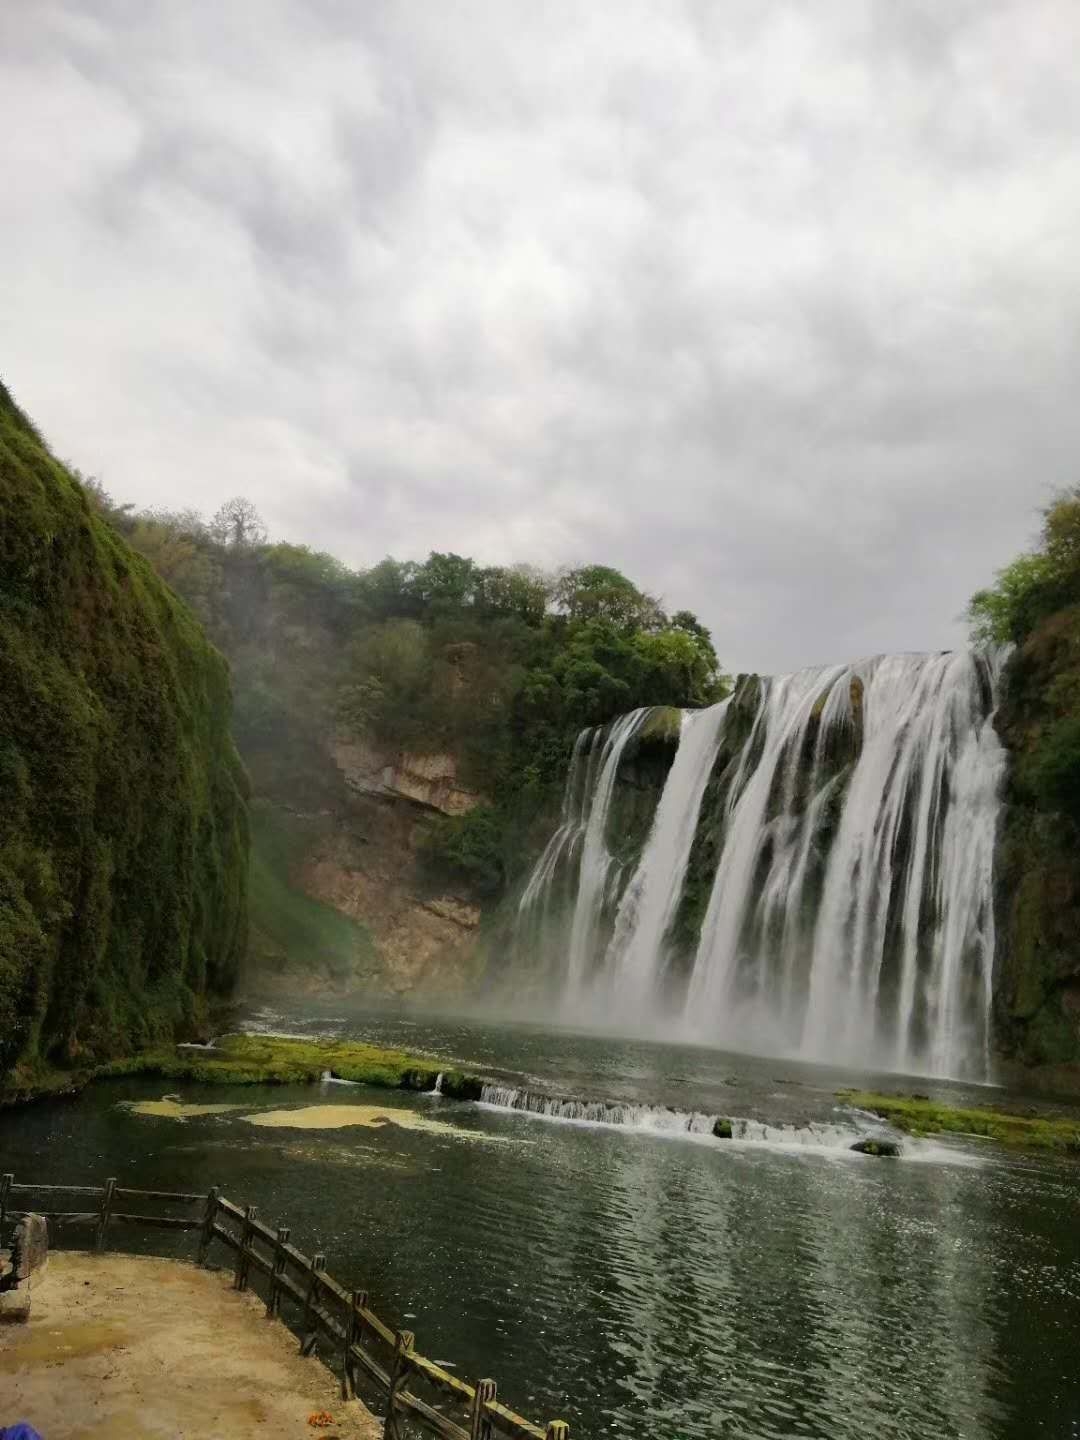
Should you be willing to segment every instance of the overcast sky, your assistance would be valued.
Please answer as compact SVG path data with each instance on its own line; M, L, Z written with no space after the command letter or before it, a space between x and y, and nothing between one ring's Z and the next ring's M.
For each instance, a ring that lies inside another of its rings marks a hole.
M961 641L966 598L1030 540L1049 489L1080 480L1080 5L1074 0L830 0L826 5L758 0L245 0L18 0L0 6L0 372L57 450L124 500L211 510L238 491L256 501L273 535L328 550L356 566L448 548L488 562L613 563L672 607L698 611L728 668L778 670L885 649L941 648Z

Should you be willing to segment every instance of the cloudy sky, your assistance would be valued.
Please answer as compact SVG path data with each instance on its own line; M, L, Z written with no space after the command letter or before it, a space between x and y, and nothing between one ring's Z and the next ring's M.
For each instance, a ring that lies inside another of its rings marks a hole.
M210 509L237 491L255 499L274 535L327 549L356 565L448 548L488 561L607 562L710 625L729 668L783 669L888 648L936 648L958 642L966 597L1031 538L1048 491L1080 479L1080 6L1073 0L573 0L29 0L0 6L0 371L58 451L129 501Z

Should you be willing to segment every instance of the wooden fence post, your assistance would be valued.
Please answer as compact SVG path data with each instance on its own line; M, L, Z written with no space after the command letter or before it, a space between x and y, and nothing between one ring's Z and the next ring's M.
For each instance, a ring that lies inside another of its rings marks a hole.
M345 1328L345 1336L343 1352L342 1391L343 1402L355 1399L355 1371L354 1362L351 1352L354 1345L360 1343L362 1331L359 1316L359 1311L367 1305L367 1292L360 1290L353 1290L351 1294L349 1313Z
M302 1356L309 1356L315 1351L318 1335L318 1326L314 1320L313 1313L320 1284L320 1274L325 1268L325 1254L321 1252L313 1256L306 1297L302 1326L300 1352Z
M476 1384L473 1405L470 1417L470 1440L487 1440L491 1432L491 1426L484 1414L484 1406L496 1399L497 1389L495 1380L489 1379L480 1379Z
M14 1183L14 1173L5 1173L0 1178L0 1231L6 1222L6 1208L7 1198Z
M384 1428L384 1440L406 1440L399 1431L395 1411L396 1398L399 1391L404 1385L408 1375L406 1356L412 1350L415 1340L414 1333L406 1331L398 1331L396 1338L394 1359L390 1375L390 1381L387 1399L387 1410Z
M206 1266L210 1244L213 1238L213 1228L216 1216L219 1191L217 1187L212 1187L206 1197L202 1230L200 1240L198 1256L198 1265Z
M117 1184L117 1178L113 1177L106 1180L100 1211L96 1239L96 1250L100 1253L105 1247L107 1229L110 1221L114 1198L114 1194Z
M546 1431L546 1440L568 1440L569 1432L569 1427L567 1422L560 1420L556 1420L548 1423Z
M289 1239L290 1231L288 1227L278 1227L273 1263L269 1286L269 1292L266 1310L267 1318L275 1317L280 1313L281 1293L281 1281L287 1262L285 1247Z
M237 1263L235 1283L235 1289L242 1291L247 1287L253 1241L253 1223L257 1214L257 1207L250 1205L245 1208L243 1229L240 1246L237 1253Z

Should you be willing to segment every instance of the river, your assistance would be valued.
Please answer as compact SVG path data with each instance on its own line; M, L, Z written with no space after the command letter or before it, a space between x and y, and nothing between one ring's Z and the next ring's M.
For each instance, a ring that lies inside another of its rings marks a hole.
M288 1223L302 1249L326 1251L329 1271L347 1285L364 1286L386 1320L415 1329L419 1349L465 1376L493 1375L501 1398L536 1421L565 1417L576 1435L691 1440L733 1437L1054 1437L1080 1436L1080 1164L1005 1152L977 1139L909 1143L901 1160L867 1158L845 1148L863 1122L837 1108L835 1089L863 1078L818 1066L514 1025L353 1015L294 1016L261 1012L255 1023L285 1031L346 1036L408 1046L500 1074L506 1088L619 1101L622 1124L575 1123L492 1106L339 1085L228 1090L183 1086L183 1099L239 1108L180 1120L137 1113L126 1102L160 1097L173 1086L134 1079L97 1084L74 1101L45 1103L0 1116L0 1168L44 1180L88 1183L114 1174L130 1185L200 1191L214 1184L270 1221ZM430 1124L268 1129L247 1117L314 1105L380 1105ZM744 1117L746 1139L717 1140L647 1106ZM920 1081L918 1088L950 1099L991 1098L996 1092Z

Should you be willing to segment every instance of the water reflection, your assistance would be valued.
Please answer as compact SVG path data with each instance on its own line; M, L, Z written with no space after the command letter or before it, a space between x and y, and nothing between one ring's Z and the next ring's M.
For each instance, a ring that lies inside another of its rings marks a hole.
M243 1110L175 1119L136 1113L117 1102L160 1097L162 1087L131 1081L94 1089L73 1104L36 1107L0 1118L0 1167L55 1180L115 1175L152 1188L204 1189L213 1184L289 1225L305 1249L323 1249L341 1282L368 1288L380 1312L415 1329L423 1350L471 1376L493 1374L506 1400L537 1419L564 1415L578 1435L704 1437L987 1437L1069 1434L1080 1400L1075 1354L1080 1330L1080 1205L1075 1164L990 1158L977 1167L865 1159L584 1128L384 1091L379 1107L453 1122L445 1133L392 1126L295 1132L258 1129L241 1117L254 1111L312 1104L312 1091L285 1087L243 1092ZM549 1048L575 1077L598 1076L600 1092L706 1104L726 1085L745 1110L795 1121L829 1109L832 1095L801 1072L786 1074L692 1052L604 1046L563 1036ZM544 1075L544 1039L464 1034L459 1027L442 1045L447 1054L482 1046L501 1064ZM225 1104L233 1095L188 1086L185 1101ZM328 1088L319 1104L356 1104L359 1092ZM499 1144L471 1144L469 1134L499 1138Z

